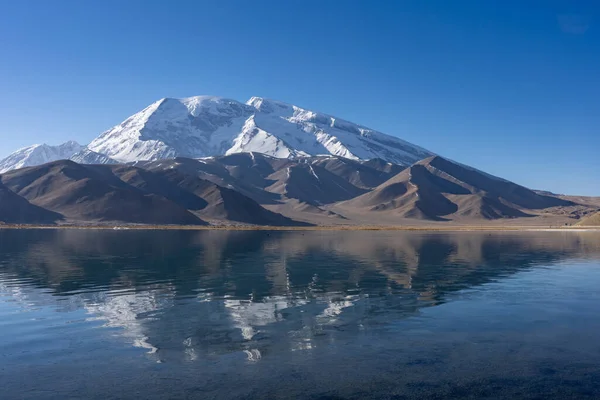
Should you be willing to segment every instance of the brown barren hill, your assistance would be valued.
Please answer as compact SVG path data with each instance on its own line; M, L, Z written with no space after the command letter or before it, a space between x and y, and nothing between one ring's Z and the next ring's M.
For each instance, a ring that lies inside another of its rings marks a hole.
M316 157L309 161L314 166L320 167L338 176L358 188L365 189L371 189L380 185L401 171L406 168L399 165L390 163L380 159L374 159L366 161L351 160L343 157Z
M482 220L495 224L570 225L578 219L599 211L592 198L573 198L532 190L467 166L436 156L427 158L406 168L377 159L366 161L345 159L337 156L298 157L289 159L280 159L257 153L245 153L198 159L180 158L112 165L82 165L66 160L9 172L0 176L4 189L0 188L0 221L12 223L50 223L61 220L65 223L100 225L114 222L136 224L169 225L204 225L209 223L227 226L237 225L287 226L332 225L375 226L429 224L440 226L446 221L463 226L481 224ZM596 221L591 218L583 221L582 225Z
M265 189L271 192L280 194L291 199L296 199L302 202L314 205L328 204L350 199L360 195L366 192L366 190L358 188L340 177L319 166L314 166L309 163L299 163L278 171L269 177L277 182Z
M266 209L252 199L237 191L200 178L190 173L185 173L174 168L147 170L130 166L103 166L97 168L109 170L124 182L137 188L149 194L159 195L196 213L207 219L216 219L256 225L290 226L297 225L306 225Z
M95 167L80 165L71 161L58 161L38 166L12 171L1 176L1 180L9 188L33 204L48 210L62 214L68 221L93 222L117 222L151 224L184 224L201 225L206 223L183 207L160 196L148 194L121 181L99 173Z
M353 160L335 156L300 157L289 159L281 159L254 152L250 153L241 153L195 160L182 158L145 163L139 166L151 170L159 170L170 168L208 180L224 187L230 187L262 204L280 204L288 199L292 199L313 204L327 204L352 198L364 193L386 181L401 171L404 167L377 159L367 161Z
M346 202L340 204L342 208L386 212L391 212L400 217L433 220L451 220L459 218L491 219L525 217L529 216L529 210L539 210L551 207L572 205L574 203L554 197L542 195L519 185L445 159L437 155L418 162L368 193Z
M13 192L0 182L0 222L11 224L42 224L53 223L64 218L60 214L47 210L30 203L29 201Z

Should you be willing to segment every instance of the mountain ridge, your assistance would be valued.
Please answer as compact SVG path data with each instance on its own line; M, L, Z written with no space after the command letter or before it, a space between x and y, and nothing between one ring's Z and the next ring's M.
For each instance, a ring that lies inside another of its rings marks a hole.
M0 162L0 182L4 183L0 215L10 220L9 204L31 213L41 220L98 222L115 221L149 224L241 224L260 225L391 224L409 221L451 222L491 220L561 218L565 224L594 212L597 201L532 190L477 169L445 158L398 138L334 116L291 104L261 97L252 97L246 102L215 96L195 96L184 98L162 98L97 136L86 146L70 141L58 146L36 145L20 149Z
M38 165L62 159L68 159L78 152L82 151L85 147L72 140L58 145L36 144L18 149L5 158L0 161L0 174L10 170L15 169Z
M453 162L440 156L432 156L416 163L375 188L369 192L340 204L341 208L366 210L374 212L393 213L408 218L417 218L435 221L446 221L462 217L473 217L488 220L506 218L533 217L532 211L554 207L566 207L576 205L572 202L555 197L539 194L524 187L459 163Z
M105 224L110 223L172 225L249 225L288 226L331 225L337 226L376 225L408 225L436 223L478 224L513 220L535 225L572 224L596 211L600 206L592 199L571 200L544 194L438 156L432 156L406 167L376 159L364 161L335 156L277 158L259 153L236 153L228 155L198 159L176 158L120 164L86 165L64 160L7 172L0 175L0 189L4 190L4 197L0 196L0 222L17 223L11 210L11 204L19 206L23 223L49 223L70 224Z
M20 155L23 148L0 161L0 172L62 159L67 159L79 152L85 152L75 156L75 160L84 163L103 163L147 161L178 157L197 158L247 152L257 152L280 158L292 158L302 156L334 155L357 160L365 160L377 158L400 165L407 166L434 153L401 139L334 116L291 104L260 97L251 97L245 104L236 100L214 96L195 96L184 98L165 98L158 100L109 129L101 133L86 146L80 146L69 154L37 158ZM28 161L18 162L25 157Z

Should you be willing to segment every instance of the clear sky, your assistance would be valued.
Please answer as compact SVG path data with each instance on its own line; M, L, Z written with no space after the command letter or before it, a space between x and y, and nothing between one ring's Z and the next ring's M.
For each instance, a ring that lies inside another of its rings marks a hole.
M573 194L600 195L600 1L455 0L375 1L330 0L304 1L147 0L58 1L0 0L0 158L21 147L42 141L53 145L73 138L83 144L159 98L208 94L245 101L252 96L273 98L338 116L397 136L448 157L533 188Z

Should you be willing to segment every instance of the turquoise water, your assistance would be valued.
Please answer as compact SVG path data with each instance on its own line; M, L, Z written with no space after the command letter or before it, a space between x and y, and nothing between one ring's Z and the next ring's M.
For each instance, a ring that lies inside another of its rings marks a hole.
M201 398L205 399L260 398L355 399L370 398L600 398L600 234L591 232L441 233L366 231L345 232L139 231L50 230L0 230L0 385L3 399L110 398Z

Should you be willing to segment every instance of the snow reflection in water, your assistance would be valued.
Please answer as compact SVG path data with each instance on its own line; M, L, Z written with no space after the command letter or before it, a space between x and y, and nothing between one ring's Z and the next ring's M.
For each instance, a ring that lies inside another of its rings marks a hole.
M8 350L0 366L9 362L14 369L2 383L15 389L9 378L30 363L23 354L34 354L39 363L61 363L74 359L91 368L103 369L98 360L106 356L122 364L129 358L141 369L148 362L201 368L209 382L220 373L267 368L257 381L265 382L288 368L325 375L324 367L345 369L357 362L385 375L401 360L409 362L403 372L426 368L427 373L439 372L436 367L452 353L436 354L445 347L488 342L475 353L461 353L466 360L503 344L521 343L511 332L527 337L527 330L553 326L548 332L564 333L558 321L574 320L567 327L595 323L583 305L586 283L560 266L577 262L596 262L600 257L600 236L592 233L475 233L435 234L392 232L274 232L0 231L0 285L1 347ZM537 342L528 343L529 351L552 339L536 336ZM548 297L553 287L570 296ZM411 361L420 347L424 361ZM552 308L539 303L539 299L557 302ZM498 336L479 337L486 329ZM527 359L520 347L512 350ZM367 369L355 372L366 379ZM565 303L579 301L577 309Z

